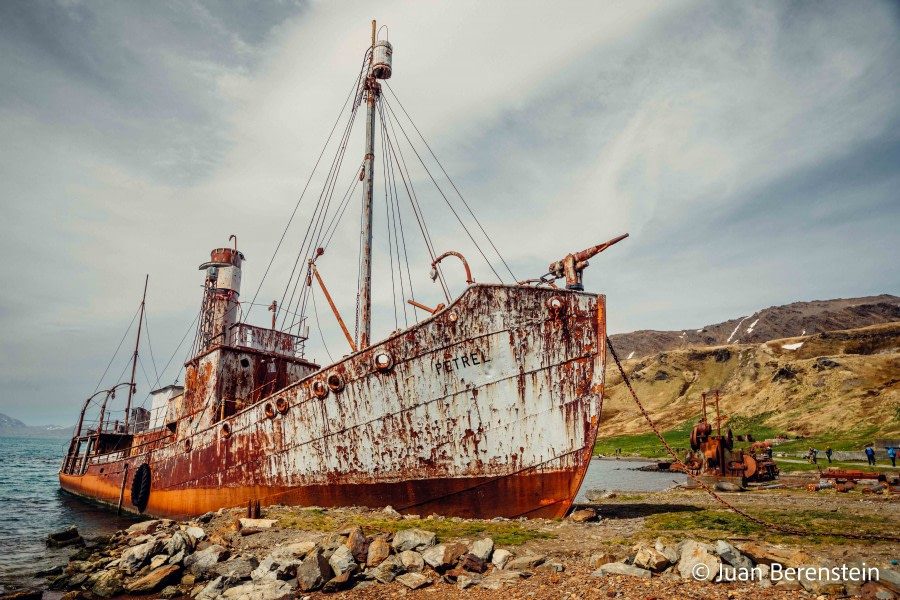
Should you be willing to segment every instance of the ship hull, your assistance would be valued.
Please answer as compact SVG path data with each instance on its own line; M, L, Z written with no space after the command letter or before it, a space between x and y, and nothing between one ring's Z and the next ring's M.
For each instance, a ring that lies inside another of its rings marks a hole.
M88 498L133 511L130 486L136 470L145 462L153 475L145 514L179 519L223 507L246 506L247 502L311 506L392 506L405 513L474 517L562 517L570 508L588 466L597 432L605 362L605 308L603 296L543 288L475 285L444 310L414 326L326 368L224 420L215 421L199 410L179 421L173 431L156 432L123 453L88 458L59 474L62 489ZM335 374L340 386L323 397L314 394L314 382L326 382ZM392 363L388 370L377 369L375 358L387 354ZM202 370L206 379L223 375Z

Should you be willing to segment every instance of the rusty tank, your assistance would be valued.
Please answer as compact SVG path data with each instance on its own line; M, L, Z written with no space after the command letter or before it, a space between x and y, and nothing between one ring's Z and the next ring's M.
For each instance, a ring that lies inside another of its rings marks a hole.
M426 318L371 342L370 319L374 121L381 92L378 80L391 75L389 46L378 44L378 69L372 59L376 45L374 25L368 71L361 75L357 103L367 110L367 151L359 178L364 184L362 253L357 336L351 336L315 268L320 248L309 255L306 285L320 284L351 346L351 353L323 367L304 358L306 332L276 326L274 301L271 327L253 325L242 320L241 279L245 257L236 243L214 250L203 265L204 293L192 352L185 364L184 383L152 391L150 408L133 407L134 378L88 398L58 475L62 490L126 511L168 518L183 518L222 508L248 505L393 506L402 512L480 518L563 517L571 506L588 467L597 435L604 384L607 314L604 294L584 292L582 274L591 258L625 236L554 261L546 276L517 283L475 283L464 258L457 251L431 257L436 271L445 255L461 258L467 270L465 291L428 312ZM106 403L127 389L127 404L121 419L112 419ZM99 419L87 415L100 403ZM564 277L565 287L553 283Z

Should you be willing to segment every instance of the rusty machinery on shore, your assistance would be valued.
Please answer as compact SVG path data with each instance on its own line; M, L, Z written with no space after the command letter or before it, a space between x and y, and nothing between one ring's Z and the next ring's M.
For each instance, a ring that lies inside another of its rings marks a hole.
M729 427L722 433L722 419L719 408L720 398L718 389L711 392L715 399L715 431L707 416L707 393L701 394L701 416L697 424L692 430L690 436L690 448L681 464L671 465L673 470L688 471L711 483L728 482L743 488L748 482L761 482L774 480L779 474L778 467L771 457L771 445L766 442L756 442L752 435L735 436ZM734 443L736 441L747 441L753 444L745 449L734 449Z

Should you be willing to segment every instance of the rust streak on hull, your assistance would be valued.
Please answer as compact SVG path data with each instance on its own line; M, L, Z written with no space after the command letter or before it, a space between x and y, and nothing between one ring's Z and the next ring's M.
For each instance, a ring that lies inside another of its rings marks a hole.
M562 517L569 509L588 468L599 425L600 400L604 385L606 317L604 296L552 289L494 285L472 285L451 305L418 324L317 371L308 363L270 361L271 380L262 378L266 358L242 348L218 347L190 361L186 375L183 415L169 427L136 436L130 450L82 459L70 457L59 475L62 489L115 506L126 475L124 508L134 511L129 490L138 466L147 462L153 475L145 514L180 518L258 500L263 504L393 506L405 512L470 517ZM270 380L278 391L253 399L249 391ZM216 406L223 393L234 399L235 412L203 408ZM388 368L376 367L381 354L390 357Z

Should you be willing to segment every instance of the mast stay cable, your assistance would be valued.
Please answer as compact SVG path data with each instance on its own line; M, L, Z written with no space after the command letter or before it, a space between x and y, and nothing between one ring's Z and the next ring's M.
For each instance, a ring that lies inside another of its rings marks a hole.
M413 127L449 182L456 192L462 202L497 255L512 278L514 282L518 281L504 258L497 248L492 239L487 233L468 203L462 195L455 183L451 178L434 152L406 110L399 98L386 81L385 86L397 102L398 105Z

